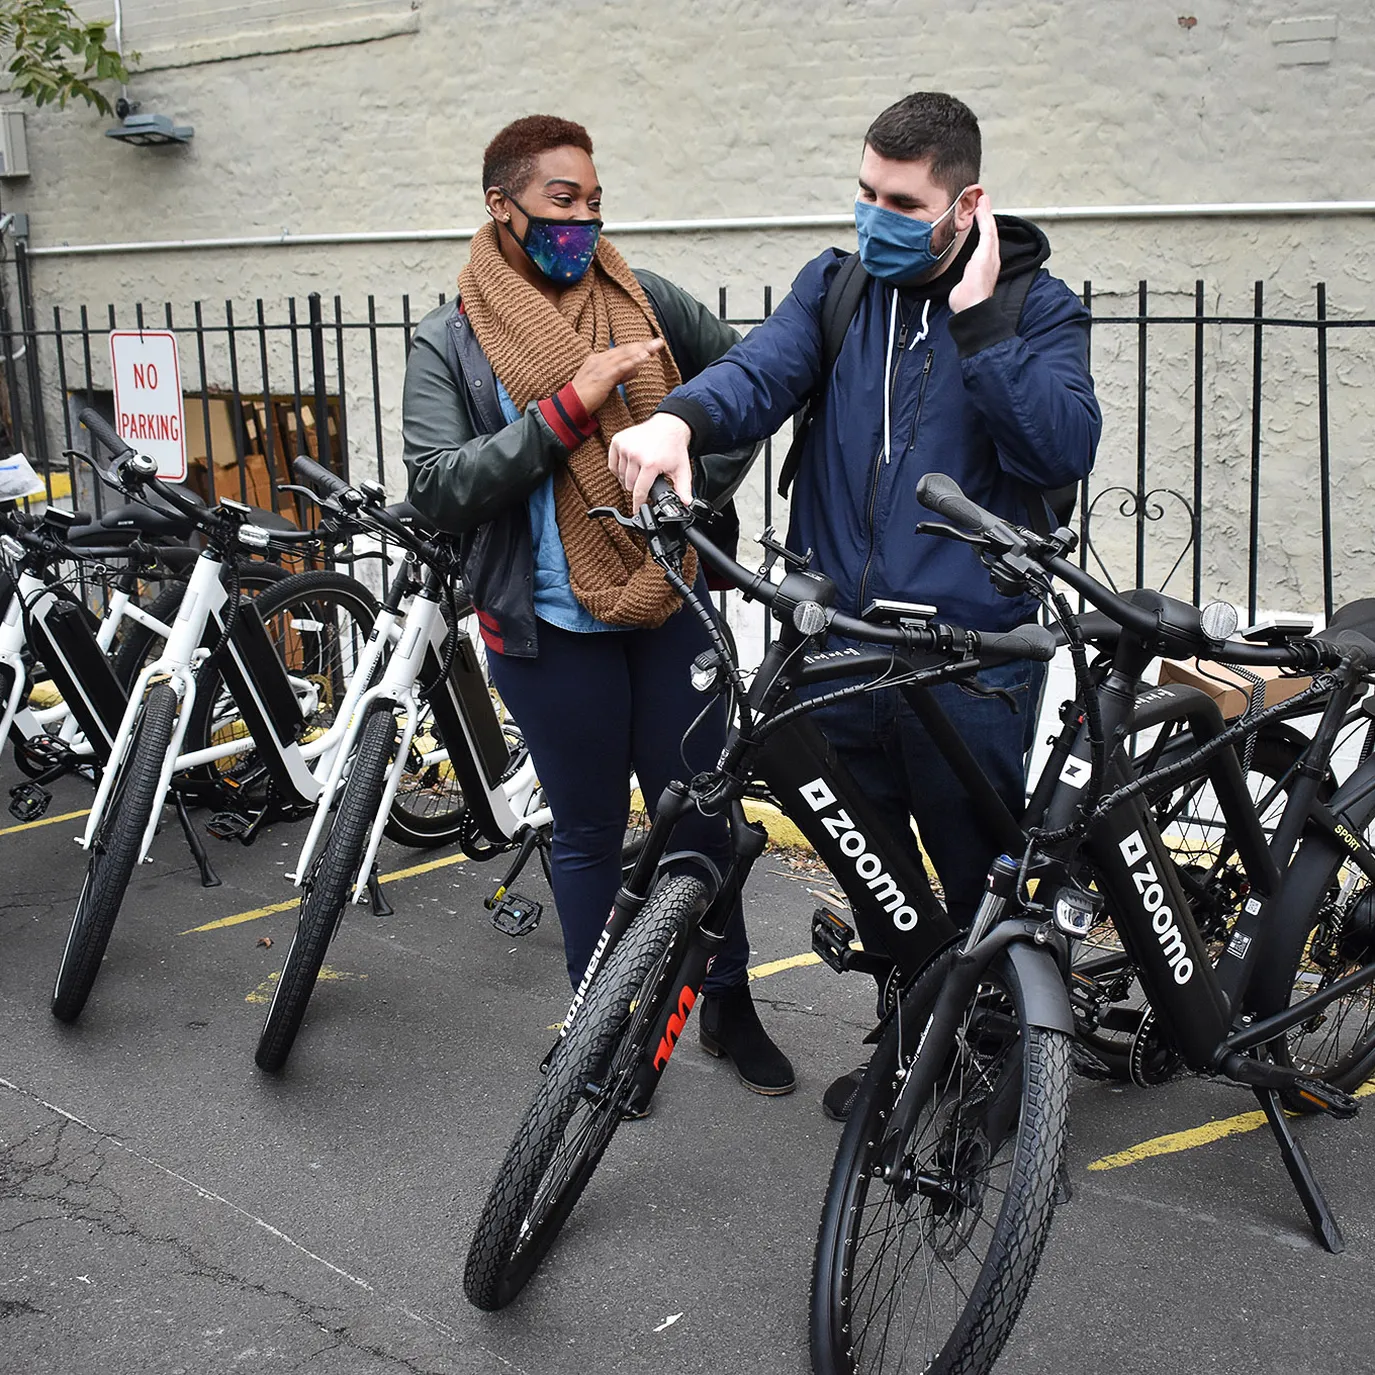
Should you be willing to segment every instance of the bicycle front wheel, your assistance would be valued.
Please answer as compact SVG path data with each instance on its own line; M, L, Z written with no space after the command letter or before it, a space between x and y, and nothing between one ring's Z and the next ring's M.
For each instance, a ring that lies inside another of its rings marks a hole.
M673 995L676 971L691 924L706 908L709 892L700 880L678 875L662 883L611 953L592 986L500 1168L483 1209L467 1257L463 1287L471 1304L490 1311L504 1306L520 1292L553 1243L599 1163L630 1102L635 1075L666 999Z
M358 745L328 839L305 884L296 932L274 991L254 1058L260 1069L275 1072L285 1064L300 1028L327 951L342 918L380 803L396 740L395 704L379 700L374 704L360 732Z
M131 877L148 823L160 801L158 786L175 725L179 699L170 683L157 683L147 695L127 753L114 783L92 846L85 879L58 972L51 1004L52 1014L65 1023L78 1018L91 992Z
M813 1365L818 1375L919 1371L940 1375L978 1375L989 1370L1006 1341L1026 1296L1049 1231L1065 1141L1069 1086L1068 1037L1029 1024L1016 967L1004 956L995 961L965 1005L950 1044L923 1044L921 1054L940 1056L940 1067L930 1099L921 1108L898 1179L883 1179L878 1150L949 966L949 956L938 961L906 993L870 1064L841 1140L826 1194L814 1268L810 1323Z

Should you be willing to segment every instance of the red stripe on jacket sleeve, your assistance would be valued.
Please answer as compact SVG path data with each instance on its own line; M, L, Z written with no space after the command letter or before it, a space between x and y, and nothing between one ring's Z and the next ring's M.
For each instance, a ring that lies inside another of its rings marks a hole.
M598 422L594 417L588 415L570 382L554 395L538 402L539 409L556 436L569 449L575 448L597 430Z

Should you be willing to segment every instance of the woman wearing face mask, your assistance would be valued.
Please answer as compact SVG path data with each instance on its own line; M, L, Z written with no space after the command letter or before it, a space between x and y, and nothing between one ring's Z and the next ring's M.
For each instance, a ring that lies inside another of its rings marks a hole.
M607 445L616 432L650 416L669 390L720 357L739 336L685 293L652 273L632 272L601 232L601 195L587 130L564 119L531 115L504 128L484 151L483 184L489 221L474 237L469 261L459 275L460 299L431 313L419 326L406 371L403 413L404 451L413 503L445 530L462 534L464 577L478 613L493 682L523 731L554 815L552 871L570 981L579 984L617 890L632 770L651 806L669 780L684 774L679 745L703 705L689 685L689 665L707 646L707 636L636 540L612 522L587 519L592 506L630 508L628 496L607 468ZM767 1095L794 1088L793 1068L759 1023L747 985L748 942L738 910L706 983L700 1022L702 1043L711 1053L730 1058L745 1085ZM703 458L694 475L697 495L722 501L745 473L752 450ZM675 847L729 857L725 824L694 815L675 835ZM693 771L713 764L724 737L724 719L719 706L686 742Z

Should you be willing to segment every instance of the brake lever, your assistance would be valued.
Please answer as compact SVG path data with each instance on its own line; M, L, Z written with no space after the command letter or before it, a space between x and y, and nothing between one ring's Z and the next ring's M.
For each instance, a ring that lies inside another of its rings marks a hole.
M103 484L122 495L126 495L122 487L110 472L101 468L93 455L79 450L71 449L62 450L63 457L78 460L89 466L99 481Z
M931 535L964 543L981 549L991 547L991 543L987 537L970 534L956 527L942 523L922 521L916 527L916 533Z
M624 528L631 529L646 535L655 533L657 526L646 502L634 516L627 516L616 507L600 507L588 509L588 519L611 518Z

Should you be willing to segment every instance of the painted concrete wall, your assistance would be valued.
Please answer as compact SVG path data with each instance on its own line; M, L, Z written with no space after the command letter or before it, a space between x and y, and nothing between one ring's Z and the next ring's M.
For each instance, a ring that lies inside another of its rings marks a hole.
M913 88L945 88L965 97L983 121L986 183L997 207L1359 199L1375 192L1375 12L1365 0L1327 0L1318 11L1287 0L1050 3L1046 0L960 0L937 7L873 0L836 4L748 0L565 0L561 3L376 0L336 10L307 1L245 9L238 33L209 0L158 1L124 0L127 39L148 49L130 94L197 131L187 147L135 150L102 137L111 121L76 108L29 114L30 178L0 186L3 208L28 212L33 246L266 234L452 228L480 222L480 149L506 120L534 110L561 111L591 128L610 221L846 212L865 126L882 106ZM1205 279L1207 310L1249 315L1258 278L1273 313L1312 317L1314 282L1327 281L1331 316L1375 318L1375 219L1352 217L1047 223L1055 271L1077 287L1090 278L1102 314L1133 314L1137 279L1150 278L1152 314L1192 313L1194 279ZM226 298L246 317L260 296L270 319L284 319L286 297L340 293L347 319L364 319L369 292L385 318L398 319L403 292L418 310L452 288L466 251L461 242L34 258L41 319L53 308L173 305L180 323L197 299L222 318ZM1267 335L1263 395L1263 600L1315 601L1317 407L1313 334L1296 329ZM1242 325L1207 329L1205 591L1240 595L1249 515L1251 331ZM665 272L712 304L727 285L732 315L757 314L765 285L780 296L800 264L844 230L638 234L620 244L633 262ZM1364 571L1375 445L1367 421L1375 344L1369 330L1330 335L1331 424L1340 495L1338 538L1356 554L1338 597L1370 590ZM1187 487L1192 448L1192 328L1151 332L1148 483ZM1094 364L1107 421L1099 468L1102 483L1136 478L1136 330L1125 326L1097 330ZM347 344L354 456L373 454L370 361L361 335ZM401 342L385 338L379 363L386 465L397 472ZM227 357L211 341L210 382L227 384ZM1130 544L1109 540L1112 564L1130 577ZM269 345L274 377L288 356L284 336Z

